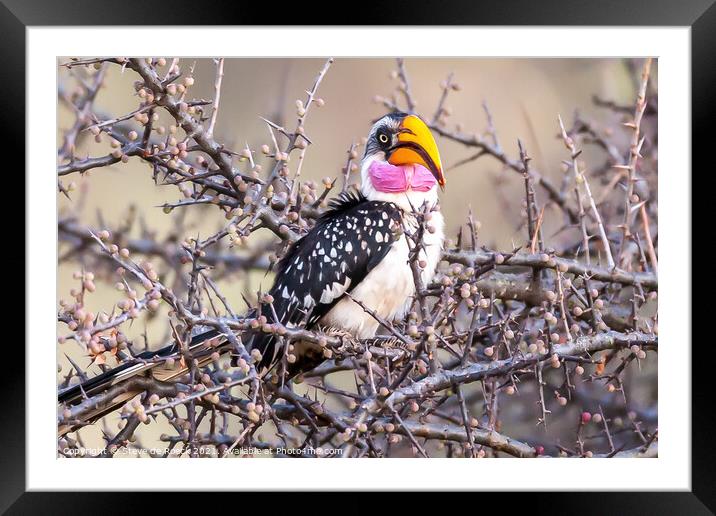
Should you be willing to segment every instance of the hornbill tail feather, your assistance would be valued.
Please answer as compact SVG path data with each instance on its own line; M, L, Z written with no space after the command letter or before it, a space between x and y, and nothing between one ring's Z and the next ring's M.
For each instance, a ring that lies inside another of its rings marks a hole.
M188 367L178 360L171 367L164 361L155 361L155 359L175 355L180 352L177 344L173 343L158 350L143 352L131 360L90 379L62 390L58 394L58 404L65 406L72 406L81 404L87 399L114 386L118 386L141 374L149 373L155 379L161 381L168 381L181 376L188 371ZM221 347L226 341L218 346L209 345L211 340L222 335L216 329L193 336L189 347L195 359L202 365L211 360L211 355L214 351L223 352L230 351L227 346ZM115 396L91 408L83 417L83 422L90 423L111 412L141 392L136 390L125 390L119 389ZM78 428L83 424L77 423L59 424L58 433L61 436Z

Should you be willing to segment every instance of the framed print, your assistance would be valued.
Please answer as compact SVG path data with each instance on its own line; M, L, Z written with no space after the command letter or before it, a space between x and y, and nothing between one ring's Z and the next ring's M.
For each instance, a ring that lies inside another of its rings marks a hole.
M706 364L691 339L691 158L709 147L714 6L696 1L674 12L671 6L633 2L606 9L590 5L510 6L487 15L449 5L437 14L416 6L402 20L395 5L361 11L354 26L252 26L263 20L253 4L239 13L227 5L219 18L180 2L153 26L126 7L107 18L99 4L54 4L41 11L7 1L1 15L6 32L7 108L12 148L21 149L19 121L26 120L26 336L24 362L8 372L5 439L5 508L17 513L51 510L60 503L71 512L89 512L126 491L342 490L561 491L557 511L598 495L600 504L580 511L709 513L713 508L712 446L700 420L709 410Z

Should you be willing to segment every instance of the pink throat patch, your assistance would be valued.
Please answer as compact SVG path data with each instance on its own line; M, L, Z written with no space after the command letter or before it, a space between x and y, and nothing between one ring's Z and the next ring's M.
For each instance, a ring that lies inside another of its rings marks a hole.
M375 189L381 192L392 193L398 193L407 191L409 189L424 192L428 191L436 185L437 181L429 170L421 165L417 164L413 165L393 165L388 162L376 162L371 163L368 171L370 178Z

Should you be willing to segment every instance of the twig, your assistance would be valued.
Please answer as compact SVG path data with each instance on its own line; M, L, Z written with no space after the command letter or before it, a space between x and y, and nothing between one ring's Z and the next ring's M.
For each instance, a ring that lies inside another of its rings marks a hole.
M611 246L606 233L602 220L591 192L587 178L584 172L580 172L577 158L581 152L576 150L574 141L567 133L564 127L561 117L558 117L562 137L566 146L571 153L572 167L577 185L582 186L588 199L591 209L592 214L597 223L599 233L606 255L609 269L615 269L615 263L611 251Z
M207 131L207 136L212 137L214 130L219 110L219 106L222 80L224 75L224 58L220 58L216 61L217 67L215 86L214 84L215 90L212 113L209 125Z

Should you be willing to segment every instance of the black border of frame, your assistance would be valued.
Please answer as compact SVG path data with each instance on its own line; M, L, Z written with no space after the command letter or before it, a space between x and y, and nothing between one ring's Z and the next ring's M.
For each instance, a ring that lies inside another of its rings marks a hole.
M349 23L367 25L631 25L690 26L692 39L692 169L701 163L713 166L713 159L706 153L716 138L713 121L716 117L716 7L713 0L554 0L549 3L532 0L505 0L484 5L472 0L427 0L421 3L392 0L386 2L341 5L318 0L310 3L308 15L289 14L278 19L282 22L339 25ZM261 25L272 19L265 3L260 2L211 0L207 9L199 9L190 0L176 0L153 7L145 1L131 0L115 3L99 0L0 0L0 44L3 117L6 123L0 124L0 133L6 149L4 164L6 175L23 167L26 149L25 135L26 27L36 25L131 25L153 24L176 25ZM513 511L522 506L532 513L543 508L552 513L604 514L614 512L621 514L713 514L716 509L716 453L709 417L713 412L712 393L706 383L713 366L707 359L692 362L692 451L692 492L593 493L530 493L524 496L510 495L508 506ZM133 509L146 510L151 499L177 506L162 496L128 496L122 493L51 493L25 492L25 353L17 348L14 342L3 339L6 350L0 376L2 399L0 412L5 423L0 425L0 510L13 514L55 513L94 514L99 511L130 513ZM23 234L5 236L5 241L26 242L25 225L6 223L16 217L16 209L5 197L2 210L8 212L4 229ZM32 199L25 196L26 179L15 184L14 198L27 200L26 210L32 209ZM25 270L24 255L8 253L10 271ZM667 171L673 181L684 180L688 171ZM161 17L148 16L148 9L162 9ZM338 9L339 16L317 21ZM292 494L290 511L300 502ZM682 345L690 345L692 338L689 331ZM349 5L353 9L349 17L345 10ZM238 483L243 472L237 471Z

